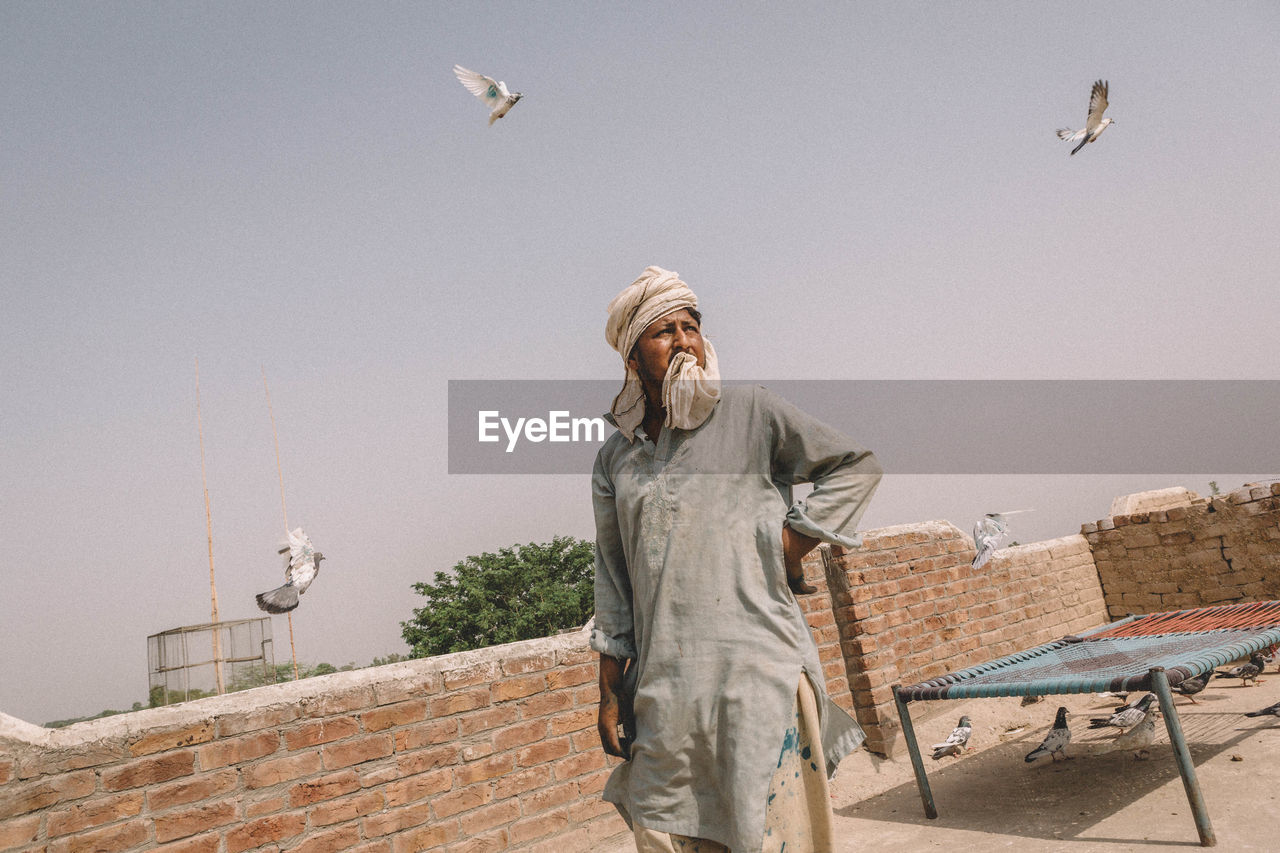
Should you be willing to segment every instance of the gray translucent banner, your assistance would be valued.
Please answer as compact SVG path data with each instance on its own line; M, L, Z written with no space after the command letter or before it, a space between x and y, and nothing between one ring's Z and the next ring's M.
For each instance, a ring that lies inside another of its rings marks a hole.
M871 449L889 474L1214 474L1224 472L1280 472L1280 380L770 380L732 384L760 384ZM448 462L450 474L589 474L598 448L615 430L601 419L621 385L619 380L450 380L448 391Z

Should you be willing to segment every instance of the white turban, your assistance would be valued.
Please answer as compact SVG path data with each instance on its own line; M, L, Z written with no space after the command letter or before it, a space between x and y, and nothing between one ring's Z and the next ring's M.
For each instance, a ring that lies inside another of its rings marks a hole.
M622 357L625 364L636 342L647 327L660 318L680 309L697 309L697 298L675 272L649 265L640 277L616 296L609 304L605 339ZM700 368L693 357L683 352L672 358L663 385L663 403L667 411L665 425L683 429L695 429L707 419L719 398L718 362L711 342L703 337L707 367ZM611 410L618 428L629 440L633 440L636 427L643 421L645 400L643 385L637 372L628 363L624 386L613 402Z

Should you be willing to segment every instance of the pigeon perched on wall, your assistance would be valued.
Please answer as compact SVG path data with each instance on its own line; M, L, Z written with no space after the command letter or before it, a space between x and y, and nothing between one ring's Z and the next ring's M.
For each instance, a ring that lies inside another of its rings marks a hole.
M1108 717L1095 717L1090 719L1090 728L1094 729L1110 727L1128 728L1139 723L1155 698L1154 694L1146 693L1136 700L1127 705L1121 707Z
M1178 684L1171 687L1171 690L1176 693L1187 696L1193 704L1198 704L1193 695L1203 691L1212 675L1212 671L1207 671L1195 677L1185 679Z
M976 554L971 568L977 569L986 564L1002 540L1007 536L1008 530L1007 516L1031 510L1017 510L1000 513L988 513L975 524L973 534L976 550Z
M1246 717L1275 716L1280 718L1280 702L1271 705L1257 711L1244 713Z
M1133 751L1135 758L1141 760L1146 758L1148 754L1147 748L1153 742L1155 734L1155 723L1160 715L1158 708L1149 706L1139 722L1127 731L1118 736L1107 751Z
M1060 754L1064 760L1069 758L1065 753L1065 749L1071 740L1071 733L1067 725L1068 709L1064 706L1059 706L1054 724L1039 747L1029 753L1025 758L1026 762L1031 763L1048 754L1055 763L1059 759L1055 757Z
M1232 667L1228 670L1215 672L1215 678L1240 678L1243 686L1249 686L1249 682L1253 681L1255 685L1259 683L1258 677L1265 668L1265 663L1261 654L1255 652L1251 657L1249 662Z
M972 725L968 716L961 716L957 725L945 741L941 743L933 745L932 760L937 760L947 755L960 755L967 745L972 732Z
M489 122L490 126L498 119L504 117L509 111L522 97L522 93L508 91L505 83L467 69L455 64L453 70L459 81L471 92L491 108Z
M299 605L299 596L305 592L318 574L319 562L324 559L323 554L315 550L309 537L299 527L287 533L289 543L278 552L284 556L286 582L281 587L256 595L257 604L263 611L274 614L287 613Z
M1108 81L1098 80L1093 84L1086 124L1082 130L1060 129L1056 132L1060 139L1071 142L1080 141L1071 152L1072 156L1087 144L1095 141L1106 128L1114 121L1110 118L1103 118L1103 113L1108 107Z

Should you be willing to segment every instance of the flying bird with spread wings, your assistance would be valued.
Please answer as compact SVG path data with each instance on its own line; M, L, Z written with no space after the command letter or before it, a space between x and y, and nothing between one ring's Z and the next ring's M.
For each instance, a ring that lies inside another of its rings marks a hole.
M315 550L309 536L299 527L287 533L288 543L278 551L284 556L286 582L281 587L256 595L257 605L265 612L277 614L290 612L298 606L300 595L306 592L318 573L320 561L324 559L324 554Z
M490 126L498 119L504 117L509 111L523 96L520 92L509 92L505 83L467 69L459 65L455 65L453 70L459 81L471 92L491 108L489 122Z
M1088 114L1085 127L1078 131L1067 128L1056 131L1059 138L1065 141L1080 143L1070 152L1072 156L1087 144L1095 141L1106 128L1114 121L1110 118L1103 118L1103 114L1108 105L1108 81L1097 80L1092 87Z

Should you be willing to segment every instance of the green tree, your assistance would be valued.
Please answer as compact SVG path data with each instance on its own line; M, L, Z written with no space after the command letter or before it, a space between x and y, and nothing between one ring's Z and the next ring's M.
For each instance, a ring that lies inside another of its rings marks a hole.
M437 571L433 583L414 583L414 590L428 599L425 607L414 610L414 619L402 623L402 634L415 658L437 655L546 636L584 624L593 612L594 543L569 537L555 537L551 543L522 545L469 557L455 565L452 572Z

